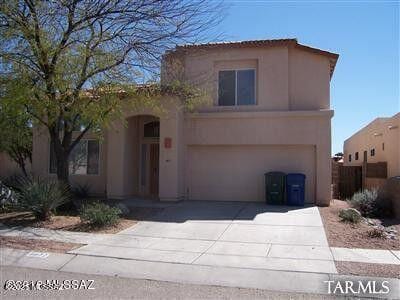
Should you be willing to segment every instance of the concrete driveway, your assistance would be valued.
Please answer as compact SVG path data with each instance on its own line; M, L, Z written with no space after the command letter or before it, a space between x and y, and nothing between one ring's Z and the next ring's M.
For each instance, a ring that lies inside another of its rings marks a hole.
M328 245L320 215L317 207L305 207L301 208L270 206L260 203L216 202L188 201L172 204L164 204L131 200L128 204L133 207L141 205L156 205L164 208L161 212L115 235L77 249L70 252L75 254L111 257L139 260L197 265L255 269L294 271L326 273L337 273L331 252Z

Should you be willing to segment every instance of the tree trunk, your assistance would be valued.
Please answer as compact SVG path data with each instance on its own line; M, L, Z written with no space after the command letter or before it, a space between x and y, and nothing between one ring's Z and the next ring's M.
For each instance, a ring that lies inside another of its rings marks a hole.
M58 156L56 153L57 171L57 178L59 181L64 183L69 186L69 174L68 157L69 156L64 153L60 153Z
M64 145L63 144L58 136L58 132L54 132L50 131L50 136L54 151L57 169L57 173L56 171L58 181L59 181L69 186L69 151L65 150L65 146L67 146L67 150L69 147L70 142L68 145Z
M19 160L18 164L22 172L25 177L28 177L28 174L26 168L25 160L21 159L23 160Z

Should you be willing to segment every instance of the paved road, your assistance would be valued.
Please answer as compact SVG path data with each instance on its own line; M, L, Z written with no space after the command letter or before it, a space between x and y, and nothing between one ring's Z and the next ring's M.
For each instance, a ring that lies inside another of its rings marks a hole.
M115 277L90 275L25 268L21 268L6 266L1 266L1 284L2 286L1 299L31 298L32 299L138 299L246 299L341 299L341 297L335 297L316 295L272 292L264 290L222 287L201 285L182 284L158 281L130 279ZM84 280L88 285L88 280L94 280L93 286L94 290L83 289L79 290L47 291L23 291L17 292L4 290L4 285L6 280L25 280L32 281L56 280Z

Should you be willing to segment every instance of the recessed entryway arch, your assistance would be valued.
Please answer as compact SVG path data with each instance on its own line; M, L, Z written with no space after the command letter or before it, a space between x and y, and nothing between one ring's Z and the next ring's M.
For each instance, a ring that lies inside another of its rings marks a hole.
M182 199L183 191L182 177L183 173L183 145L182 141L183 135L182 127L183 121L182 112L171 109L165 113L158 115L154 113L126 114L124 120L115 121L107 131L107 177L106 192L108 197L116 199L127 198L155 198L164 201L174 201Z
M125 170L124 174L125 192L130 196L139 196L147 198L158 198L159 194L159 153L160 123L159 118L151 115L136 115L126 119L127 124L126 128L125 147Z

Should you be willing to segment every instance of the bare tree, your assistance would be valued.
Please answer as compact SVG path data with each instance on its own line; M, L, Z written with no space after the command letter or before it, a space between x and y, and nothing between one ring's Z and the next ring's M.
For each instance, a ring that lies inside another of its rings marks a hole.
M70 153L87 131L103 127L111 118L115 118L121 110L120 97L114 93L109 93L110 86L114 90L158 73L161 53L177 44L204 41L221 19L223 6L215 1L195 0L53 0L49 1L29 0L1 0L0 9L0 33L2 37L0 43L1 70L7 93L2 96L0 105L14 106L23 113L27 113L34 122L47 128L55 151L58 179L68 182L68 161ZM77 138L73 139L73 131L79 128L83 128ZM85 89L91 89L92 93L84 93Z

